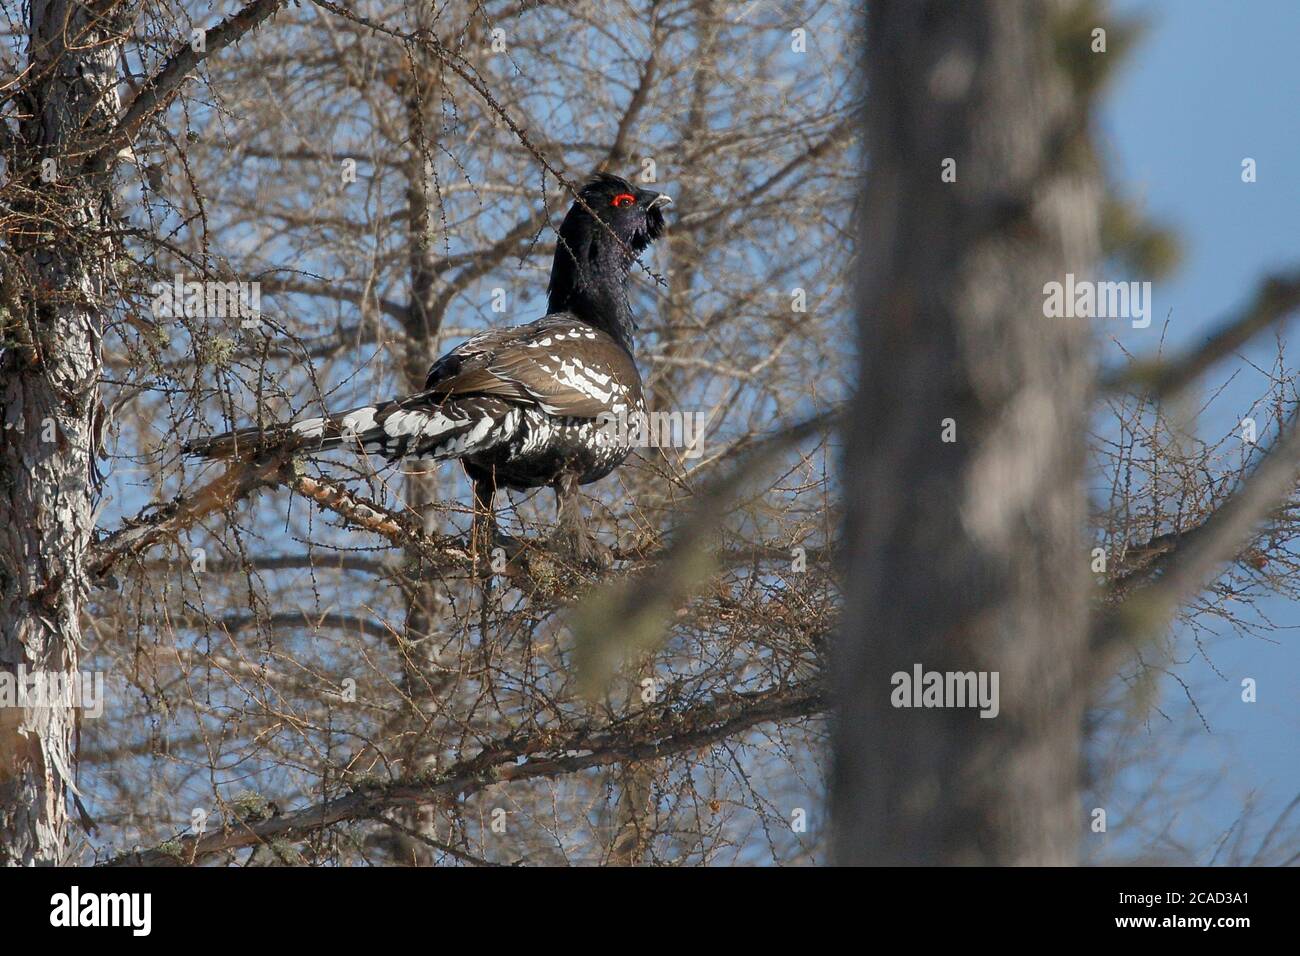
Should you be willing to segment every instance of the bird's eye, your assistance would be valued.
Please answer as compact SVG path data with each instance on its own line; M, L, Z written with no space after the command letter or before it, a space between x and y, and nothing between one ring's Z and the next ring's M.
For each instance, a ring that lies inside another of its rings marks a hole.
M611 205L616 208L622 208L630 206L634 204L636 200L633 194L623 193L615 196L611 201Z

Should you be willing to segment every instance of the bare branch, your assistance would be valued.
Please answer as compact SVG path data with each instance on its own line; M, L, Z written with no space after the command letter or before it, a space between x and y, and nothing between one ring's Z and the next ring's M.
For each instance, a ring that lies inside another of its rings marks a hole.
M1225 321L1201 344L1180 357L1168 360L1140 361L1104 375L1100 387L1103 393L1137 389L1159 396L1179 392L1219 360L1235 353L1249 342L1254 336L1279 322L1300 307L1300 271L1287 275L1273 276L1261 283L1251 303L1239 314Z
M748 728L771 721L813 717L824 712L826 702L821 688L809 683L718 699L674 713L669 711L634 724L594 728L559 741L542 734L487 747L482 753L424 781L401 781L370 787L361 787L350 794L261 822L233 825L198 837L184 836L152 849L120 855L99 865L104 866L146 866L192 864L210 855L279 840L298 840L329 826L346 822L377 819L387 810L462 799L494 784L560 776L594 768L665 757L706 747Z
M233 461L219 477L193 493L178 497L168 505L149 505L136 518L127 520L122 527L94 545L87 565L92 580L102 580L117 562L126 557L141 555L160 540L177 536L209 515L227 508L259 488L276 484L283 480L282 472L288 464L283 458L273 458L253 462Z
M1111 672L1117 655L1168 622L1176 607L1206 583L1220 566L1243 548L1261 521L1294 493L1300 470L1300 405L1290 416L1280 438L1236 492L1192 532L1185 533L1177 547L1164 556L1160 575L1152 584L1134 591L1119 603L1100 612L1093 625L1091 643L1096 653L1096 674L1103 677Z
M141 86L139 92L103 142L98 144L90 165L106 164L108 157L133 141L139 130L150 117L164 107L183 82L200 63L257 27L283 6L286 0L255 0L204 33L203 51L196 51L192 44L186 43L177 48L159 71Z

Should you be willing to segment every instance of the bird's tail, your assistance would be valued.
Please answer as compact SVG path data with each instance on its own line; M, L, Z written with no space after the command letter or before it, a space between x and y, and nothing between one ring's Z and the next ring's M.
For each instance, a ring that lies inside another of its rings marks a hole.
M375 427L358 429L356 424L367 419L371 421L382 406L364 406L340 414L300 419L292 423L247 427L186 442L181 448L186 454L207 459L224 459L274 451L303 452L323 451L346 445L365 447L367 440L377 437L366 434Z
M394 460L407 454L447 459L483 449L501 439L504 433L491 426L510 423L508 406L498 398L473 396L434 402L426 392L398 400L360 407L336 414L301 419L287 424L248 427L188 442L181 447L186 454L208 459L222 459L270 452L311 453L342 447L350 447Z

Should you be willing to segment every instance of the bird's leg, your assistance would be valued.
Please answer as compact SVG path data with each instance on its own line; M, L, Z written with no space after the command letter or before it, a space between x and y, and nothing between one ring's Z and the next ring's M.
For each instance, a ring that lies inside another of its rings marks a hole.
M558 523L555 538L576 562L604 567L608 567L612 562L609 551L589 534L581 509L577 477L569 473L563 473L554 485L558 509Z
M496 522L494 501L497 488L493 477L473 480L475 502L471 534L471 544L475 566L487 569L486 573L491 574L495 549L501 548L507 561L514 559L522 549L522 541L500 531Z
M477 479L473 481L474 497L474 509L471 530L471 550L475 567L481 567L487 577L491 576L491 554L496 534L496 525L494 507L494 501L496 490L495 483L490 477L485 479Z
M498 605L494 587L492 551L496 530L494 503L496 488L491 476L473 481L474 505L471 529L471 563L474 573L480 575L481 596L479 622L483 653L486 658L490 651L487 635L491 632L490 623L491 611Z

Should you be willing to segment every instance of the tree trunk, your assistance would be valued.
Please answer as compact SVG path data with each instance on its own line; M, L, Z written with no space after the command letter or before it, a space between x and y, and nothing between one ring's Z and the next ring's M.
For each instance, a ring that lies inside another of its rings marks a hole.
M1091 275L1097 251L1098 179L1086 136L1087 94L1060 59L1064 3L1017 0L963 3L882 1L869 4L867 72L869 170L860 221L859 384L848 429L845 469L848 604L834 668L838 701L832 787L833 855L840 864L1070 864L1085 824L1079 782L1088 560L1082 480L1090 365L1088 319L1044 318L1044 283ZM911 675L916 664L925 671L998 673L999 713L984 719L975 707L895 707L895 673ZM1087 30L1067 56L1089 57ZM945 159L955 160L956 182L942 178Z
M443 315L435 307L438 290L434 256L432 158L439 129L429 118L430 104L440 103L439 76L426 50L412 49L412 71L403 81L410 152L407 158L408 252L411 289L406 322L406 350L403 358L404 386L409 395L422 389L434 359ZM440 635L446 624L445 603L439 597L440 582L428 579L420 553L414 549L407 553L406 614L405 628L408 644L403 689L427 721L437 719L456 705L446 697L453 684L442 660ZM437 509L428 507L439 499L437 466L429 463L405 478L406 505L425 514L423 531L430 533L440 531ZM412 726L403 755L403 773L412 777L437 767L442 735L431 735L424 726ZM398 862L429 866L435 859L428 846L404 834L394 834L394 857ZM406 827L429 838L437 837L437 815L432 805L403 811L397 816ZM416 19L422 28L433 29L433 8L421 6Z
M57 0L32 0L29 6L30 117L20 127L12 175L31 191L24 193L34 223L28 231L5 237L4 351L0 361L3 428L0 432L0 670L64 678L77 670L81 604L89 588L83 562L92 534L94 427L98 405L102 303L109 251L97 234L107 223L111 201L109 172L89 168L75 151L107 130L116 114L117 38L120 17L90 14L86 4ZM70 843L67 804L74 765L75 710L67 706L0 708L0 863L18 865L61 863Z

